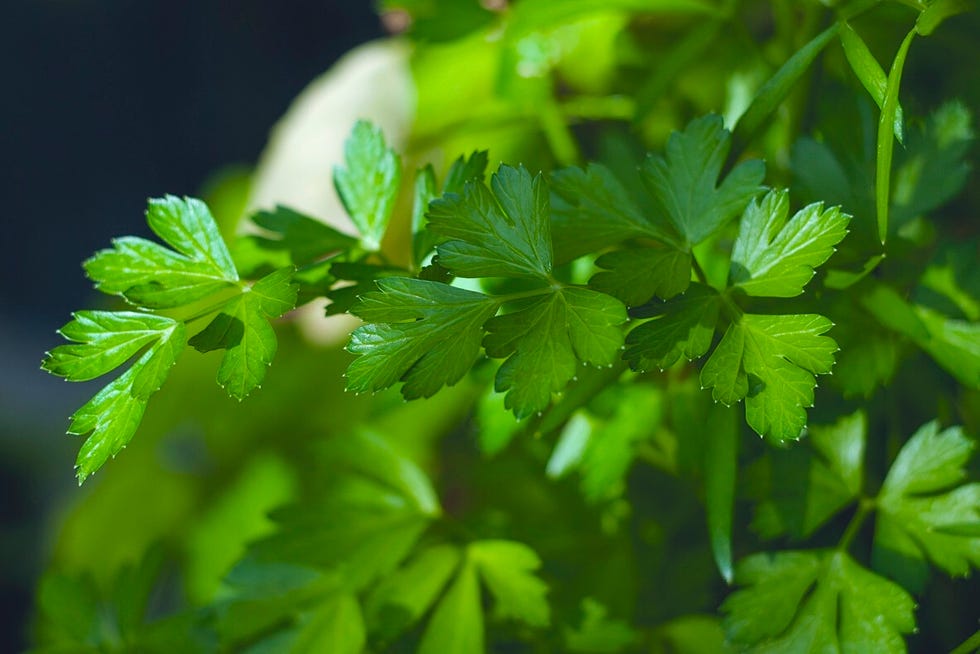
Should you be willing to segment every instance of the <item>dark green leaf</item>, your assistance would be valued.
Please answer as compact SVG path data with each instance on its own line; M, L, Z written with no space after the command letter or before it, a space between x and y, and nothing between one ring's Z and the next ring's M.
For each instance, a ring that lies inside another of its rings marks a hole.
M392 277L377 280L378 292L369 293L351 310L367 322L352 333L348 350L360 356L352 362L347 371L348 389L358 392L380 390L403 380L402 394L407 398L427 397L436 393L442 386L455 384L470 369L477 357L484 332L483 325L497 310L498 302L484 295L435 282L405 278Z
M634 328L627 337L624 356L634 370L643 371L658 369L662 370L672 365L683 355L689 361L704 355L711 344L721 304L719 294L709 287L694 282L684 295L664 303L655 301L643 308L644 312L656 312L657 317Z
M685 249L701 242L714 233L739 214L753 197L764 189L761 185L765 172L765 165L760 161L750 161L739 164L719 183L719 178L731 147L731 135L724 127L722 118L715 114L692 120L683 132L674 132L668 140L665 157L650 155L642 168L643 179L653 198L660 217L668 220L683 237Z
M662 250L646 248L614 251L603 255L596 260L596 265L607 270L594 275L589 282L590 287L618 298L628 306L635 306L646 302L655 296L662 299L669 299L687 290L691 275L691 256L689 252L671 249Z
M491 178L491 189L481 182L469 181L461 194L450 193L431 203L428 215L430 229L446 240L437 246L439 262L460 277L487 277L502 276L550 279L552 268L552 246L550 238L550 215L547 184L540 174L533 178L524 167L514 168L504 165Z

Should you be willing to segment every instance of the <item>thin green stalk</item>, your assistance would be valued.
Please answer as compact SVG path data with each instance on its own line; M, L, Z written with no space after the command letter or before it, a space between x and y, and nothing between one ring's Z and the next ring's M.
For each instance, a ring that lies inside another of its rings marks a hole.
M970 637L968 639L952 650L950 654L972 654L978 650L980 650L980 629Z
M867 517L872 513L875 507L874 500L862 497L859 503L857 511L847 526L836 548L842 552L848 550L853 540L856 536Z

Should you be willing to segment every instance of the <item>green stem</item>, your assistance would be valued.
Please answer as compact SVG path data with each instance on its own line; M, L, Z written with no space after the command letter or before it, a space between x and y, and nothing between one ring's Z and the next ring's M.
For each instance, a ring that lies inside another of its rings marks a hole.
M846 528L837 546L838 550L843 552L849 548L851 543L856 536L868 515L874 510L875 506L874 500L862 497L860 500L857 511Z
M627 121L632 119L636 113L637 104L631 97L619 95L611 95L609 96L580 96L561 103L558 108L566 119L603 120L618 120Z
M577 143L560 109L554 100L545 100L538 110L538 117L542 128L551 150L559 164L566 166L574 165L580 162L581 158Z
M954 649L950 654L971 654L979 649L980 649L980 629L969 638Z
M512 301L554 293L560 290L564 287L561 283L551 279L552 283L547 286L534 289L506 294L492 297L497 301L499 305Z

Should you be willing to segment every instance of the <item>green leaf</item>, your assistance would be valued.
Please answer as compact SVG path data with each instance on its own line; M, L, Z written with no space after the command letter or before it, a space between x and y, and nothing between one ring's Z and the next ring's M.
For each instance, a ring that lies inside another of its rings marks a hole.
M295 307L298 287L290 282L294 271L287 267L263 278L224 305L220 312L205 329L191 339L190 344L200 351L205 352L221 349L225 350L217 374L217 382L230 396L240 400L249 395L252 390L259 387L277 351L277 338L269 320L277 318Z
M488 163L488 154L486 150L473 152L467 159L461 156L454 161L446 175L443 187L443 193L461 193L466 183L472 181L483 183Z
M645 307L638 317L646 317L648 311L655 312L657 317L634 328L626 338L626 350L623 356L635 371L646 371L657 369L663 370L674 364L683 355L688 361L703 356L710 348L721 304L720 296L714 289L694 282L684 295L664 303L655 301Z
M691 271L691 253L672 249L659 250L650 248L613 251L596 259L596 265L607 270L594 275L589 282L590 287L618 298L628 306L635 306L646 302L655 296L662 299L669 299L686 291L690 283Z
M722 117L715 115L709 115L691 121L683 132L675 132L669 138L664 157L649 155L642 169L643 180L653 197L658 214L669 221L683 238L686 249L703 241L739 214L753 197L764 189L761 185L765 172L764 163L754 160L738 164L719 185L719 178L731 147L731 134L724 128Z
M915 628L913 598L899 586L866 570L841 551L804 551L756 554L742 561L736 567L735 581L742 589L732 594L721 607L726 614L725 627L730 639L744 651L759 652L865 652L876 651L903 652L906 648L902 635L911 633Z
M810 427L805 447L772 451L769 456L771 478L766 499L758 504L752 527L764 538L770 539L787 533L794 538L808 538L831 518L859 497L863 483L863 466L867 437L867 421L864 414L860 411L842 418L832 425Z
M335 595L315 611L301 628L290 650L291 654L314 654L322 652L329 652L333 654L361 654L366 643L366 631L360 607L356 599L349 595Z
M461 558L458 548L448 545L437 545L425 549L406 565L382 580L368 598L366 609L369 622L388 636L393 636L417 621L425 614L438 597L459 565Z
M383 134L380 129L365 121L358 121L345 145L345 165L334 168L334 184L350 218L361 235L361 242L365 249L372 251L378 250L390 220L399 191L401 176L401 166L398 155L386 145Z
M891 467L877 499L879 515L875 535L876 559L900 555L910 568L915 561L926 559L952 575L967 575L971 568L980 567L980 537L947 533L939 529L946 524L980 522L980 483L961 484L967 476L964 467L973 453L976 444L965 436L960 428L953 427L940 432L938 422L930 422L920 428L902 448Z
M304 266L339 252L351 249L358 243L356 238L340 232L326 224L290 208L279 205L270 211L263 210L254 214L251 219L257 226L269 232L269 236L258 236L244 237L251 239L262 249L277 252L282 251L288 253L290 263L296 266Z
M173 319L146 313L130 312L80 311L73 314L73 320L59 330L59 334L76 344L63 345L46 354L41 367L50 373L72 381L87 381L103 375L123 364L144 347L152 342L170 338L171 333L179 325Z
M841 21L839 25L839 34L845 55L854 73L880 109L882 109L885 102L887 86L887 76L877 60L859 34L845 21ZM900 143L904 143L904 123L903 114L900 104L895 110L894 131L895 137Z
M501 540L485 540L472 543L467 548L467 558L476 567L495 600L495 613L499 618L519 620L531 626L546 627L550 621L550 608L545 598L548 588L534 573L541 565L540 559L532 549L520 543Z
M774 75L759 89L748 108L736 124L734 138L739 147L743 147L767 121L772 113L777 109L795 85L803 76L816 58L837 33L838 24L834 24L819 34L792 55Z
M454 581L439 603L423 635L418 650L418 654L471 654L484 652L484 628L480 592L475 565L467 560L462 566Z
M114 248L100 251L83 265L98 289L106 293L121 295L135 305L153 308L170 308L184 305L206 297L235 284L239 278L230 254L206 205L198 199L167 196L160 199L151 199L148 204L147 221L152 230L173 249L142 238L126 237L113 240Z
M68 433L79 435L91 434L80 450L76 464L78 478L80 483L118 453L132 438L142 418L149 397L160 388L186 343L184 324L169 318L136 312L83 311L74 314L74 320L59 330L65 337L78 343L59 346L47 355L41 366L52 373L73 381L89 380L107 373L121 365L145 347L150 346L129 369L101 390L72 416Z
M618 356L624 338L620 326L627 318L625 308L618 300L598 292L577 288L566 288L523 302L518 310L492 318L485 324L488 334L483 342L488 355L497 358L508 357L497 372L495 387L498 392L508 391L505 404L520 419L542 410L550 403L552 393L561 389L575 374L579 361L598 366L612 365Z
M741 220L739 232L732 250L730 279L732 284L752 296L779 297L794 297L801 293L814 274L814 269L826 261L835 252L835 247L845 236L850 218L837 207L824 210L822 204L812 204L800 210L787 222L789 210L789 195L787 190L769 192L760 203L753 200L746 209Z
M549 280L552 269L552 246L550 238L550 215L547 185L542 175L533 177L524 167L514 168L504 165L492 176L490 188L480 181L471 181L465 184L462 194L450 193L430 204L428 216L430 229L445 240L437 246L439 263L461 277L523 277Z
M356 392L380 390L403 380L402 394L407 398L427 397L436 393L442 386L456 384L470 368L477 358L484 332L483 325L496 311L499 305L495 300L484 295L435 282L406 278L393 277L376 280L379 291L366 294L351 311L369 323L353 330L348 350L360 356L351 363L347 371L348 389Z
M558 170L551 175L553 225L552 230L557 261L565 262L587 253L596 251L634 237L647 237L671 244L678 244L679 238L670 225L651 222L630 197L629 192L608 168L599 163L590 163L585 169L570 167Z
M822 316L811 314L776 316L746 314L731 326L701 371L701 386L713 388L714 399L730 405L742 398L746 398L746 421L756 432L777 442L799 439L806 424L806 408L813 405L814 374L827 374L833 366L836 343L830 338L822 335L832 327L832 323Z
M917 31L913 29L907 34L896 55L889 73L885 95L879 120L877 142L876 167L876 182L875 189L878 236L883 245L887 238L888 231L892 160L894 146L893 127L897 114L899 89L905 62L912 41Z

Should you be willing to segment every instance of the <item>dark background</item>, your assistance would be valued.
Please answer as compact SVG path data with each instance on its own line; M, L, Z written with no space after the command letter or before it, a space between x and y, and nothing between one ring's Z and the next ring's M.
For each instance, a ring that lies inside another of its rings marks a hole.
M69 311L92 305L96 298L78 265L116 235L148 235L142 215L147 197L167 193L195 195L212 172L231 164L254 164L272 126L303 87L349 49L383 33L370 1L300 0L6 0L0 10L0 216L2 227L0 267L0 631L3 651L19 651L27 645L26 629L35 579L45 560L45 536L51 532L53 513L70 499L74 485L72 465L78 443L64 436L68 416L92 389L74 388L38 370L43 351L59 342L55 330L69 320Z

